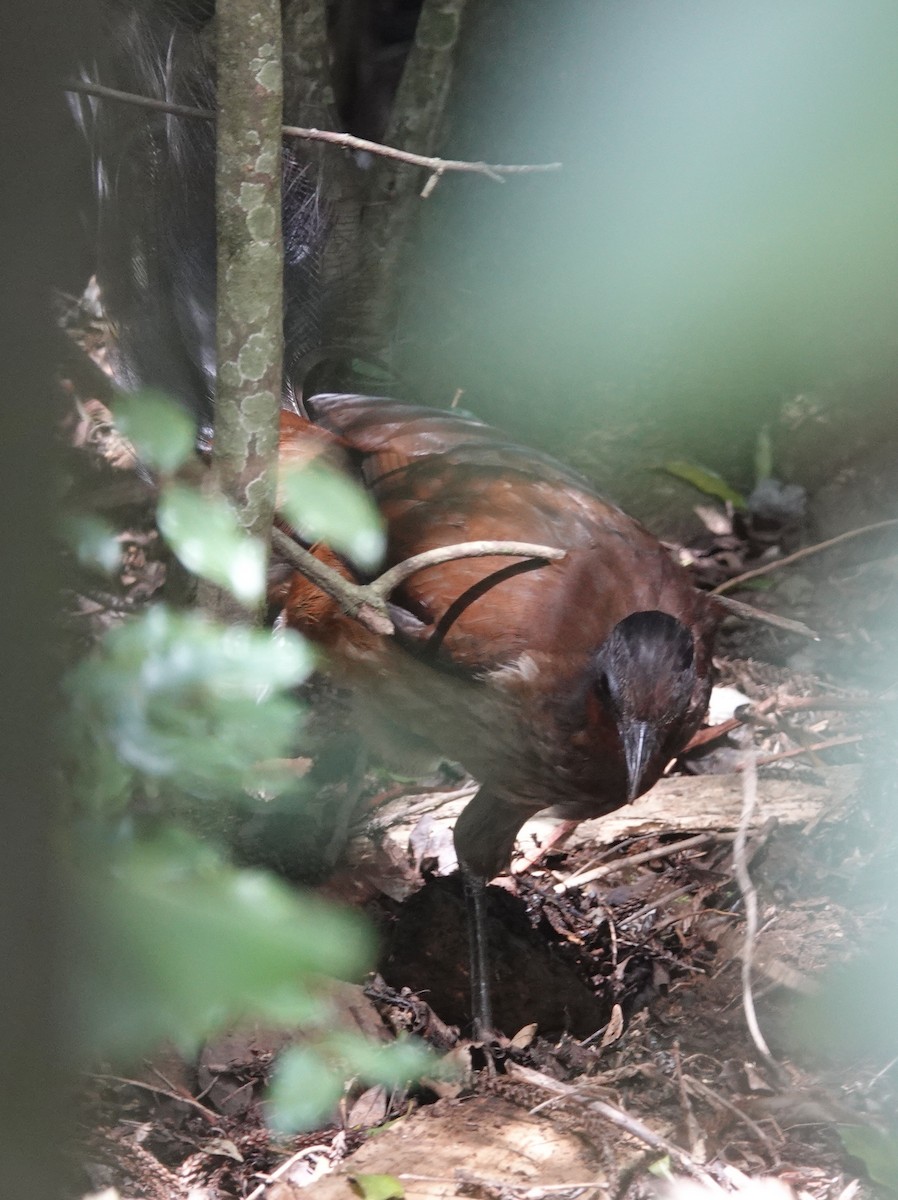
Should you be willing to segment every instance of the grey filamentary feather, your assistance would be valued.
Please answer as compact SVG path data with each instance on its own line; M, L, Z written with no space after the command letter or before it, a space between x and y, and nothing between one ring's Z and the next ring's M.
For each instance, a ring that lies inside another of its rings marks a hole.
M89 234L95 244L96 270L105 308L116 328L115 370L123 387L157 387L184 403L204 426L211 423L215 367L215 147L213 122L171 115L104 98L72 93L72 107L92 157L95 227ZM100 39L94 59L82 67L82 78L136 94L201 109L215 109L215 74L206 4L167 0L99 0ZM314 163L303 157L302 143L284 145L285 343L285 373L320 343L322 302L321 258L330 225L325 205L321 204Z

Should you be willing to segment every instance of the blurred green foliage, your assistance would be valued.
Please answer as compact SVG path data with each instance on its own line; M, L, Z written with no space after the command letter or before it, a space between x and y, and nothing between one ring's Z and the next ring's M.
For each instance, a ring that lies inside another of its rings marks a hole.
M825 974L819 994L801 1003L795 1012L790 1031L794 1040L805 1047L839 1061L869 1060L875 1062L888 1061L898 1057L898 957L896 953L896 932L893 921L888 928L873 935L866 946L849 963L832 968ZM896 886L883 883L880 899L895 904Z
M688 483L704 494L732 505L738 509L746 509L746 501L744 496L729 485L718 473L700 465L680 460L672 460L665 463L663 468L667 473Z
M322 977L355 975L365 968L370 944L361 922L291 888L264 872L231 867L215 850L175 827L147 836L133 836L92 848L80 890L92 942L89 967L80 977L85 1049L88 1055L134 1056L166 1039L189 1051L203 1038L238 1018L250 1017L272 1023L318 1025L327 1022L329 1010ZM343 1078L330 1080L339 1090Z
M198 613L176 613L159 604L138 618L110 630L95 654L76 667L65 684L69 699L68 746L72 764L71 782L77 803L103 816L125 808L138 790L151 796L184 795L211 799L260 782L258 763L287 755L295 737L301 712L286 692L300 683L312 669L312 652L296 635L286 631L277 637L246 627L217 628ZM266 788L272 787L272 767L264 771Z
M754 477L755 483L774 477L774 456L772 439L769 425L764 424L760 429L756 437L754 459Z
M213 1032L244 1018L302 1027L303 1045L288 1055L274 1085L270 1119L282 1131L311 1125L334 1106L348 1076L395 1083L419 1072L425 1060L416 1046L376 1047L333 1026L327 980L360 976L368 966L372 941L362 923L260 870L240 868L227 861L223 828L233 802L264 808L274 796L283 807L297 784L287 769L303 714L292 693L314 668L312 650L294 633L215 625L200 613L178 612L159 604L113 625L64 682L67 711L60 743L73 909L78 915L74 955L83 1060L131 1060L166 1040L188 1050ZM185 566L227 587L242 600L259 598L264 584L264 548L244 535L229 507L172 476L193 453L193 427L176 405L153 393L120 402L121 422L158 478L160 530ZM334 474L311 469L290 482L290 519L372 567L383 549L379 525L353 485ZM76 556L98 570L113 571L119 562L113 531L99 521L71 518L63 530Z
M846 866L844 877L851 887L850 898L862 915L849 946L834 944L837 961L817 979L815 993L795 1001L786 1026L786 1046L842 1071L850 1067L856 1080L852 1088L866 1101L856 1109L858 1118L868 1123L838 1126L846 1151L862 1163L871 1180L898 1193L898 1127L895 1110L895 1072L898 1065L898 880L898 835L895 828L896 782L894 753L896 726L894 705L883 698L878 708L871 709L870 738L857 805L844 825L833 837ZM884 654L884 677L896 678L898 663L894 655Z
M184 408L164 394L147 388L139 393L118 397L115 406L115 421L120 432L131 441L144 464L163 473L172 473L187 462L194 452L195 432L194 422Z
M282 1055L277 1076L270 1091L271 1123L275 1129L287 1133L312 1127L322 1114L334 1108L341 1095L340 1079L352 1074L370 1084L380 1084L386 1087L401 1085L434 1068L434 1059L422 1044L407 1039L385 1044L375 1044L358 1034L338 1030L322 1034L313 1045L292 1047Z
M350 1177L350 1183L354 1192L364 1200L401 1200L405 1195L404 1187L401 1181L394 1176L383 1174L357 1174Z
M294 527L300 530L309 541L323 541L337 552L345 555L363 570L374 570L379 564L385 551L385 540L381 518L373 502L367 493L326 464L313 463L304 467L292 467L283 473L280 482L283 512Z
M750 4L722 4L712 0L622 4L615 0L489 0L470 13L446 156L498 162L562 162L564 169L495 188L472 176L438 189L424 209L423 259L411 277L404 314L402 372L411 375L415 392L445 403L462 387L467 408L547 448L579 445L580 431L659 426L676 456L709 463L747 487L757 425L775 416L784 398L837 382L895 376L898 359L898 229L893 214L898 174L895 146L898 85L892 51L898 37L898 8L892 0L757 0Z
M73 549L80 563L84 566L92 567L105 574L113 572L118 566L121 560L121 549L112 526L102 518L92 514L69 514L63 518L61 531L65 540Z
M898 1193L898 1129L884 1130L872 1126L846 1125L839 1127L840 1136L847 1152L853 1157L862 1162L870 1179L894 1192Z
M209 580L228 590L242 603L251 604L260 600L264 592L265 574L264 548L242 530L230 504L223 496L207 495L185 485L170 483L163 487L157 511L159 529L178 558L191 573Z

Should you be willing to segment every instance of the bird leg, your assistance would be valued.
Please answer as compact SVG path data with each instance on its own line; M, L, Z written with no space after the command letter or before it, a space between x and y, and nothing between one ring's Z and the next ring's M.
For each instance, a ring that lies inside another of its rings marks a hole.
M487 881L508 867L515 838L522 824L535 809L482 786L460 815L454 828L454 842L463 880L467 911L471 972L472 1017L475 1039L489 1039L495 1036L490 998L489 950L486 905Z
M488 930L486 916L486 891L487 881L462 865L461 869L466 903L470 960L470 974L473 1034L475 1041L486 1041L496 1036L493 1025L490 991Z

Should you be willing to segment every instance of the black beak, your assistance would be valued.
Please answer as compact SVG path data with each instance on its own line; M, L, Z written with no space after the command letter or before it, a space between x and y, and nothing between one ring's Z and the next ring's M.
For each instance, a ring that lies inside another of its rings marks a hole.
M627 799L630 803L646 790L643 784L645 772L655 756L658 746L657 737L651 723L646 721L634 721L629 723L621 730L627 773Z

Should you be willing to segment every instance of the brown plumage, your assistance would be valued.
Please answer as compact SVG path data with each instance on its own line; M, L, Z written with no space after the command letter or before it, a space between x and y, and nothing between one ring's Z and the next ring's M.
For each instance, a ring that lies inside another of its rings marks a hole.
M647 791L700 725L708 700L716 614L711 601L694 588L687 574L643 526L597 495L578 474L546 455L511 443L498 431L464 414L430 410L366 396L324 395L307 401L308 415L369 489L387 524L387 567L428 549L478 539L517 540L560 548L567 554L558 562L489 557L454 560L413 574L390 598L396 638L376 637L339 612L311 583L296 575L278 593L288 623L327 647L335 672L367 699L376 722L402 727L425 745L465 766L482 786L456 823L455 841L460 863L474 877L487 880L507 866L518 829L531 815L548 807L573 820L604 815ZM284 414L281 454L292 456L309 429L304 419Z
M575 472L545 455L507 442L497 430L463 414L445 413L364 396L327 395L306 402L312 419L351 458L383 514L388 532L387 566L434 547L478 539L515 539L562 548L567 556L557 564L496 557L456 560L423 570L406 581L391 599L398 632L395 641L366 634L302 577L292 577L292 594L282 598L287 621L328 647L337 670L437 751L464 764L484 787L460 820L456 838L461 860L486 877L505 867L516 830L532 813L553 805L575 818L602 815L647 790L700 724L710 688L710 658L715 619L712 605L648 530L596 494ZM282 455L292 456L309 429L303 418L283 415ZM625 734L633 741L644 735L638 778L628 778Z

